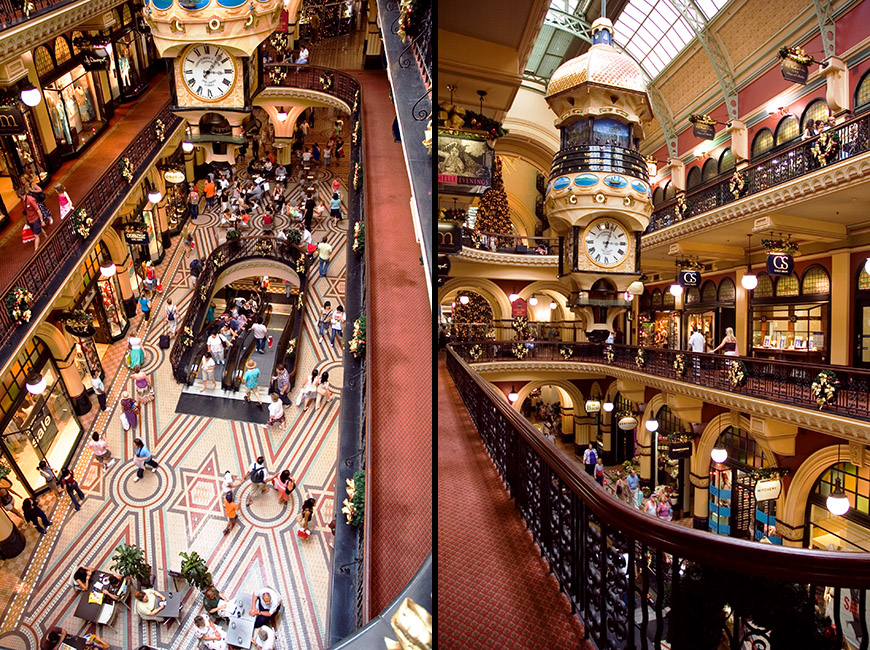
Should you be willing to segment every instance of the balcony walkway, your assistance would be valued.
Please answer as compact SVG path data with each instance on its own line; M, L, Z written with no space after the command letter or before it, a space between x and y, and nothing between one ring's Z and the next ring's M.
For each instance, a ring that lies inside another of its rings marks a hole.
M439 646L447 650L474 648L508 648L512 650L569 649L585 648L582 624L571 613L567 598L563 595L490 459L447 370L444 353L440 353L438 363L438 566L439 604L438 631Z
M371 462L367 484L371 497L371 516L376 525L369 532L371 562L369 616L377 616L413 577L432 547L432 390L431 377L432 331L431 308L409 205L410 187L401 145L393 141L391 124L395 113L389 99L389 83L383 71L353 72L362 87L365 143L364 177L367 181L366 206L369 297L367 329L370 365L370 444Z
M55 223L49 227L43 227L43 240L60 225L58 199L53 187L56 182L63 182L74 205L85 196L106 170L106 166L118 156L123 150L154 118L165 105L170 96L165 74L160 73L150 87L137 101L122 105L117 108L108 128L82 156L65 162L53 176L48 187L43 188L47 196L46 204L51 209ZM33 244L22 244L21 235L24 219L22 204L20 202L10 210L10 224L0 236L0 259L4 260L0 267L0 288L5 288L30 261L34 254ZM123 182L119 174L118 183Z

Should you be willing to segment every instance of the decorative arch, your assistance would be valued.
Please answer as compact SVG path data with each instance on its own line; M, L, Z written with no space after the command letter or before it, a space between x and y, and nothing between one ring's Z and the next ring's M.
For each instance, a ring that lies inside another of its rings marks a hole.
M800 124L794 115L787 115L779 121L776 127L775 136L775 146L779 146L799 138L801 133Z
M693 166L690 170L687 176L686 186L687 190L691 189L701 184L702 180L702 175L700 166Z
M118 265L123 264L129 254L127 246L122 241L117 231L111 228L105 230L100 242L105 244L109 252L112 262Z
M866 71L860 79L855 89L854 102L855 112L862 112L870 107L870 71Z
M724 150L719 158L718 165L718 170L719 174L722 174L732 170L736 167L736 160L734 155L732 149L729 147Z
M71 341L63 331L57 327L47 322L41 322L34 333L34 336L40 339L46 346L55 360L66 360L73 352L73 348Z
M501 288L490 280L483 278L467 278L455 278L448 281L442 286L438 293L438 304L442 304L448 295L461 289L469 289L475 291L488 300L493 311L494 319L511 319L511 304L507 296Z
M562 389L568 394L572 401L575 415L582 417L586 417L585 404L585 399L579 388L570 381L562 379L539 379L527 382L518 392L518 399L511 405L515 410L519 412L523 402L533 390L542 386L551 385Z
M751 434L751 420L743 415L736 417L730 412L724 412L713 418L707 425L702 433L696 449L692 456L691 469L692 473L697 476L709 476L711 460L710 455L716 443L724 430L731 426L735 426L747 432L762 451L768 463L775 462L776 457L768 442Z
M702 183L712 179L718 175L718 162L713 158L709 158L704 164L702 170Z
M751 151L751 159L754 160L764 155L774 147L774 135L770 128L765 127L765 128L760 129L753 139Z
M268 259L246 259L230 265L223 269L215 281L213 291L216 292L221 288L239 280L254 276L261 276L265 275L289 282L293 286L298 288L302 285L299 276L288 264Z
M787 526L791 530L801 530L806 524L806 506L810 493L818 479L825 470L844 459L848 460L850 456L848 444L835 444L821 449L807 457L796 471L787 489L777 502L777 519ZM802 546L802 542L784 538L784 544L791 546Z
M809 119L826 121L830 114L826 100L822 98L818 98L808 103L801 117L801 130L804 130Z
M646 404L641 421L641 425L648 420L653 419L660 409L666 405L664 394L660 392L653 396ZM651 445L651 433L647 430L645 426L638 426L636 434L638 445L649 448Z

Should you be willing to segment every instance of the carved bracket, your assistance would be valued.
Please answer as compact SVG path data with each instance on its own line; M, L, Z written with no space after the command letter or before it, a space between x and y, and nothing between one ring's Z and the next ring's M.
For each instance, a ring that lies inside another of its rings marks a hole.
M755 416L751 416L751 422L750 426L751 432L756 437L764 439L775 453L780 455L791 456L795 455L795 441L798 429L796 425L789 423L759 417Z

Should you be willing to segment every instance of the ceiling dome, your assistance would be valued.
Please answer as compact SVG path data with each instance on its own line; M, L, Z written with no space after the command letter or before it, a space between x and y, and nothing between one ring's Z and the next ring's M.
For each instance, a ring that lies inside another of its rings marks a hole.
M631 57L616 50L612 45L612 22L605 18L599 18L592 24L593 44L587 52L562 64L552 75L547 88L546 98L588 83L642 93L646 92L644 78L641 68Z

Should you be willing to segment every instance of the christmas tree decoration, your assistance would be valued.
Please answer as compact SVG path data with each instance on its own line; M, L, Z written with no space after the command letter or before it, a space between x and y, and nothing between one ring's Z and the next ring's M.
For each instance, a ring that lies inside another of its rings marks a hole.
M510 219L509 205L503 181L501 157L496 157L493 168L492 185L484 194L479 203L475 227L479 232L509 234L513 233L513 226Z
M492 326L493 313L488 301L475 292L465 291L464 293L469 299L466 305L457 300L453 312L453 323L456 337L460 339L469 339L474 340L483 338Z

